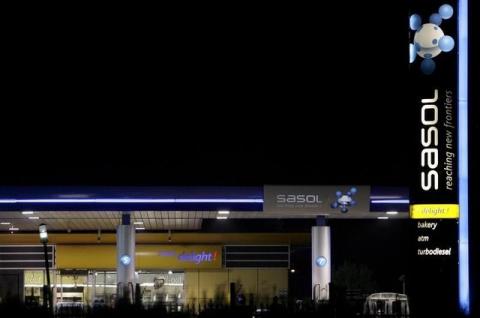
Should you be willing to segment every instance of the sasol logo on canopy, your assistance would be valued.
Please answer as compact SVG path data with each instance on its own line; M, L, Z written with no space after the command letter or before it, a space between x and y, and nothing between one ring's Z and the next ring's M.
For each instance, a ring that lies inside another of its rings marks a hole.
M437 170L438 166L439 158L438 144L439 140L439 132L437 127L438 119L438 113L439 111L436 103L438 99L438 91L436 88L432 98L421 99L422 104L421 111L421 122L422 126L421 131L421 142L422 146L421 157L421 186L424 191L438 190L439 182L439 174Z
M299 204L305 203L310 204L317 204L322 203L322 199L321 201L319 194L278 194L276 197L277 203L282 204L286 203Z

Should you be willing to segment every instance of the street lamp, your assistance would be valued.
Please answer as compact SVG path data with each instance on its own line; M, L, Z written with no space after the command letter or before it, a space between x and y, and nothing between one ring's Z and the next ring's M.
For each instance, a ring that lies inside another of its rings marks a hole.
M47 244L48 242L48 235L47 228L45 224L40 224L39 226L39 230L40 240L42 243Z
M48 241L48 237L47 226L43 223L39 225L39 231L40 241L43 245L44 249L44 256L45 266L47 281L47 285L44 285L44 306L49 308L53 317L53 299L51 289L49 266L48 249L47 245Z

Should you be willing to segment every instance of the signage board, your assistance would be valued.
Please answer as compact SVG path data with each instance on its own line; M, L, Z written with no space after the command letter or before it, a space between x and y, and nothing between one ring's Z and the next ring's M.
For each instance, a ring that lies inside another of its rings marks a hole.
M160 268L187 269L213 269L222 267L222 246L200 245L199 246L193 245L141 245L137 247L136 252L137 267L140 269L156 269Z
M413 169L411 187L411 203L415 204L430 203L458 204L458 137L457 46L457 22L456 13L457 7L455 1L430 1L411 1L411 9L409 20L410 85L409 104L413 121Z
M222 247L218 245L136 245L135 259L136 269L142 270L155 269L162 269L166 270L175 269L216 269L222 267ZM57 245L57 251L56 256L57 264L57 268L62 269L116 269L116 247L113 245Z
M360 213L368 213L370 208L370 186L349 185L335 186L290 186L272 185L264 187L264 212L273 213L302 213L327 214L331 217L340 216L353 216Z
M417 205L410 205L410 217L413 219L458 219L459 215L459 204L419 204Z
M410 213L413 228L411 257L412 263L408 276L412 283L408 292L417 316L452 316L456 314L458 295L458 222L459 215L458 194L458 71L458 8L457 1L441 0L411 0L408 24L409 40L409 99L408 108L411 115L412 151L410 193Z

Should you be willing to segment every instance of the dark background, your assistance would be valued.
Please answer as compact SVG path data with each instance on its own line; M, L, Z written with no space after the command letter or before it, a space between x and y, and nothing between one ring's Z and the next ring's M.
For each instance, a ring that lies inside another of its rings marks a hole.
M2 105L0 119L0 185L84 184L89 185L183 185L196 184L241 185L277 183L408 185L411 118L407 110L408 40L408 10L406 1L335 1L310 7L304 4L209 7L149 8L112 7L80 8L39 12L25 8L9 13L13 20L6 23L2 67ZM471 144L478 144L479 128L478 95L471 90ZM471 39L478 39L478 2L471 0ZM472 231L472 268L478 268L478 231ZM478 62L471 67L472 83L479 83ZM471 198L478 193L478 178L472 178ZM478 43L471 40L471 57L478 56ZM479 271L472 271L472 284L480 285ZM471 163L478 162L478 147L472 147ZM478 223L478 213L472 213L471 226ZM471 175L478 175L478 165L471 165ZM478 200L472 201L472 211L478 210Z
M4 146L0 169L0 184L89 184L164 185L215 184L222 185L283 183L407 185L408 138L409 120L406 108L406 77L408 69L408 11L403 0L390 3L337 1L314 6L301 4L210 7L189 7L133 10L127 15L118 13L116 8L85 13L75 10L65 15L44 16L37 24L24 15L11 26L12 44L7 46L3 91L5 95L0 137Z

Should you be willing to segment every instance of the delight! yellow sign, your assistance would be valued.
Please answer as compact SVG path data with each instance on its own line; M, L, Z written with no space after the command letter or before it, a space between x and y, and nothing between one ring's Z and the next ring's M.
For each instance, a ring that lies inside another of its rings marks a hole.
M180 245L173 246L167 245L141 245L137 247L136 254L136 267L140 269L156 269L160 268L189 269L206 269L221 268L222 259L220 246L216 246L202 245L203 246L187 245L184 246Z
M459 204L416 204L410 206L410 218L415 219L455 219L459 218Z
M136 268L140 270L155 269L217 269L222 267L222 247L218 245L137 245L135 254ZM58 269L115 269L117 261L116 248L114 245L56 245L56 264Z

